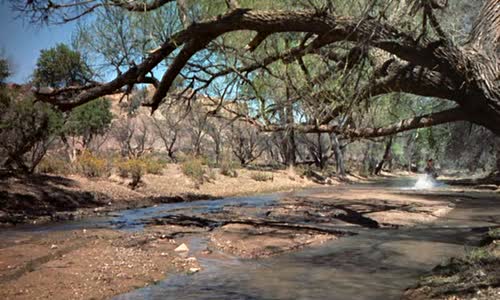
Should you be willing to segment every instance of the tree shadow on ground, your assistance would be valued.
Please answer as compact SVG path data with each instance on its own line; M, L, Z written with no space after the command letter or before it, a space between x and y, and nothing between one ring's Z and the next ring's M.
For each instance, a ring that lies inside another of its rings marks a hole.
M58 176L42 174L21 175L7 174L2 174L0 177L0 222L20 223L32 218L43 216L52 216L54 213L62 211L74 211L80 208L88 208L101 206L109 201L108 197L99 193L83 191L79 190L76 182L70 179Z

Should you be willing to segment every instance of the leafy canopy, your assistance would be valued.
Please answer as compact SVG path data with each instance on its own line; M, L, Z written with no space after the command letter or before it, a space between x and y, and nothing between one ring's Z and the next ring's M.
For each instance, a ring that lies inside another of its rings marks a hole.
M72 111L67 120L65 127L65 132L70 135L83 137L84 144L87 144L95 135L104 134L109 127L113 118L113 116L110 110L111 106L111 102L106 99L97 99L78 107Z
M33 83L39 87L46 86L54 88L76 85L82 85L88 82L91 74L90 70L86 65L79 52L70 49L67 45L61 43L52 48L44 50L42 50L38 59L33 76Z

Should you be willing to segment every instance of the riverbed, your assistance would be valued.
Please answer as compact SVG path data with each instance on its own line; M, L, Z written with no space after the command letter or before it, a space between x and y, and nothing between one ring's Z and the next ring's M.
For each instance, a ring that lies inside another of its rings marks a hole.
M436 265L453 256L459 256L478 244L487 230L500 224L500 200L497 193L442 186L436 189L418 190L411 189L416 178L392 178L364 184L310 189L304 191L159 205L154 207L118 212L105 217L40 226L25 226L1 232L3 240L0 251L14 253L31 243L41 247L52 247L51 241L36 242L38 236L100 230L112 232L100 235L104 239L113 234L120 240L146 238L138 255L147 251L146 260L163 264L155 272L154 278L144 278L132 284L122 279L120 289L91 295L85 290L78 291L75 298L152 299L399 299L405 290ZM1 284L7 298L29 298L34 295L48 298L47 289L58 287L57 282L44 289L32 281L47 272L45 266L54 260L70 260L76 250L71 250L35 265L26 272L17 271L16 276L7 277L31 260L29 255L1 273L7 281ZM114 277L101 284L96 278L89 279L89 287L105 288L114 284ZM173 250L183 242L190 250L183 256ZM178 268L171 268L164 261L176 261L182 265ZM61 287L68 284L63 278L55 277ZM149 280L146 287L136 288ZM75 254L73 261L82 258ZM13 290L24 290L14 295Z

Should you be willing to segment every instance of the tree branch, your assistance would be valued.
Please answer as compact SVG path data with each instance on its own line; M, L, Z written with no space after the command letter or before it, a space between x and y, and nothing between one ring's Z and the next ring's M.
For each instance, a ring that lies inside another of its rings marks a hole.
M133 67L110 82L84 91L69 99L60 102L54 101L61 109L69 109L110 93L114 92L122 87L136 82L155 67L166 57L183 44L190 41L201 41L183 49L165 75L159 90L151 106L156 107L168 91L173 80L182 69L192 55L203 48L210 41L227 32L242 30L250 30L260 32L307 32L317 34L319 38L309 45L314 48L316 43L320 45L341 41L364 42L394 54L405 60L426 66L434 67L438 64L431 50L421 46L409 35L399 32L396 28L373 19L359 19L348 17L337 17L326 14L319 14L314 11L257 11L249 9L235 9L225 15L204 22L191 24L188 28L175 34L158 49L153 52L139 65Z
M488 50L488 52L498 55L500 44L500 2L497 0L486 0L473 26L470 36L468 44L475 48Z
M429 127L442 124L464 120L467 120L466 114L458 107L444 111L411 118L384 127L372 128L350 129L351 128L343 129L338 125L321 125L317 126L313 125L294 125L295 130L305 133L334 133L352 138L372 138L393 135L398 133L415 129ZM289 129L289 127L274 125L260 126L260 130L267 132L271 132L284 131Z
M459 103L462 100L457 92L458 88L450 78L440 73L420 66L416 66L410 63L402 63L392 59L387 61L375 72L378 77L367 85L359 94L359 101L378 95L394 92L402 92L430 97L434 97L443 99L454 100Z

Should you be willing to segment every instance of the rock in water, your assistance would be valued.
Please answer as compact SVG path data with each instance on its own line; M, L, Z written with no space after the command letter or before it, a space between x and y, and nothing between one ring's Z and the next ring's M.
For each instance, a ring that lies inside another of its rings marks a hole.
M182 243L181 245L177 247L174 251L177 252L188 252L189 250L189 249L186 244Z

